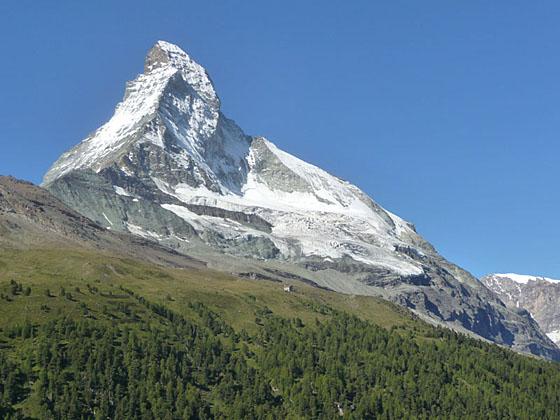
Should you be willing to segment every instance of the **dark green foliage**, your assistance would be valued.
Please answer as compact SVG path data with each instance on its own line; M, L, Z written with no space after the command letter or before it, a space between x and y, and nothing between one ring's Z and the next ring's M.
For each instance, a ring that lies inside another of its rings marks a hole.
M0 343L8 343L0 348L0 418L16 418L23 415L19 408L28 400L35 401L34 415L40 418L75 419L137 418L141 419L268 418L335 418L343 413L345 418L361 419L430 418L460 419L501 418L560 418L560 369L558 365L530 358L439 328L431 329L427 336L405 328L385 329L328 307L320 307L320 313L329 313L329 317L315 322L280 318L265 306L255 312L261 326L252 334L244 330L237 333L217 314L201 303L189 303L188 308L195 315L188 319L171 310L163 304L153 303L122 287L121 294L113 294L101 311L92 315L86 305L73 303L85 316L73 319L63 315L40 326L28 322L5 329L0 336Z
M25 383L26 375L21 371L20 367L6 358L4 354L0 352L0 418L8 418L15 417L16 411L13 406L28 396L28 392L25 388Z

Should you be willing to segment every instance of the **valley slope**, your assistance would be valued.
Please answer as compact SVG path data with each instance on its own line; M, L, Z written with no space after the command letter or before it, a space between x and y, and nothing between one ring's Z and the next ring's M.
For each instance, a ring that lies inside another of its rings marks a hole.
M46 191L25 182L3 177L0 181L0 418L151 418L332 418L342 415L348 418L557 418L560 411L560 368L558 364L516 354L510 350L424 323L407 310L379 298L335 293L291 279L292 291L287 293L278 281L240 278L206 268L189 258L170 251L150 241L108 231L64 206Z

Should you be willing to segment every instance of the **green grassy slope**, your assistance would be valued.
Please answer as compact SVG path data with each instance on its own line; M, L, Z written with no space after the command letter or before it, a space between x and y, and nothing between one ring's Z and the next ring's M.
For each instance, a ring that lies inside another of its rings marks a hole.
M342 415L347 418L560 418L560 367L556 364L519 355L505 349L430 326L412 317L407 311L377 298L347 296L296 283L294 293L283 292L281 283L240 279L208 270L186 270L165 268L92 251L44 250L0 250L0 418L144 418L148 419L215 418L332 418Z
M90 251L55 250L5 250L0 252L0 292L7 297L0 306L0 327L27 320L40 323L50 319L58 309L80 316L80 304L85 304L93 311L99 312L106 303L119 300L109 294L120 295L119 287L123 286L138 293L153 302L161 303L181 314L189 315L188 302L202 302L220 315L236 329L254 329L255 311L267 307L280 317L299 317L306 321L321 317L321 306L325 305L351 313L382 326L407 325L413 323L409 312L383 300L370 297L344 295L297 283L292 293L284 293L282 283L266 281L240 279L220 272L208 270L186 270L161 267ZM11 279L32 290L29 296L19 292L15 297L10 294ZM100 289L102 295L88 293L87 285ZM61 286L73 296L71 300L61 297ZM47 305L52 311L40 311L41 305ZM49 288L51 297L46 296Z

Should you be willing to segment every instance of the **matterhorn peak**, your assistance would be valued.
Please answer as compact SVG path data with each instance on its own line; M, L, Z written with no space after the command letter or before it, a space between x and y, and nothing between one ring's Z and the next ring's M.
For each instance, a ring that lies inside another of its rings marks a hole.
M144 70L145 75L164 68L170 68L175 69L180 72L184 80L199 94L201 98L219 109L219 100L209 76L205 69L191 58L186 52L176 45L159 39L149 51L145 59Z
M145 72L147 73L159 66L167 64L177 65L177 67L181 67L192 60L186 52L176 45L159 39L149 51L145 60Z
M213 85L205 69L191 58L188 54L176 45L163 41L158 41L149 51L145 60L144 73L127 83L124 98L117 106L111 119L75 147L61 156L45 176L43 183L47 185L68 172L79 169L92 169L96 172L113 163L132 144L151 143L163 148L171 142L180 149L185 149L189 155L202 159L201 155L206 144L215 134L220 116L220 102Z

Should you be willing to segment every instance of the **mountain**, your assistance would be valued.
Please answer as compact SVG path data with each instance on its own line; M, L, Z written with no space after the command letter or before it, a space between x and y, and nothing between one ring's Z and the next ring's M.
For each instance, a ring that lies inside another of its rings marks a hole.
M285 152L263 137L248 136L220 111L220 100L206 71L179 47L159 40L147 54L143 73L127 84L124 97L109 121L59 158L45 175L43 186L70 207L108 229L126 232L158 241L163 245L207 262L210 267L251 278L293 279L348 294L379 295L405 306L432 323L440 323L518 350L560 360L560 351L542 332L526 311L508 308L490 291L466 271L447 261L415 231L414 226L381 207L357 187Z
M560 346L560 307L557 305L560 300L560 280L555 280L549 278L534 276L509 273L507 274L492 274L481 278L481 282L496 293L504 303L513 308L523 308L529 311L532 316L551 340Z

